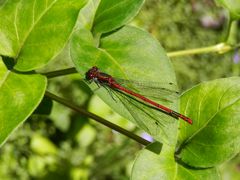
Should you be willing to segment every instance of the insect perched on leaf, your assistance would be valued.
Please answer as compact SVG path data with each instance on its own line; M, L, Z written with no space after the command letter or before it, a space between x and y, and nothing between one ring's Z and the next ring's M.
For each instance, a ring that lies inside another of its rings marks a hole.
M132 84L135 88L136 86L141 92L140 84L142 83L126 80L125 80L114 78L110 75L100 71L96 66L94 66L86 72L85 77L88 82L94 82L100 87L102 86L106 88L109 92L110 90L110 94L114 94L119 99L121 103L125 105L125 107L130 110L129 111L131 114L131 110L128 108L135 107L139 107L140 110L139 113L143 114L143 113L153 119L155 117L150 113L152 112L148 112L142 108L141 109L143 102L145 106L148 106L152 108L150 109L154 109L154 112L160 112L172 117L176 119L181 119L185 121L190 124L192 124L192 120L188 117L175 111L148 98L146 96L150 97L152 93L146 95L140 92L140 93L136 92L136 90L131 90L130 87ZM157 93L161 92L167 96L167 97L160 97L160 99L168 101L168 97L172 96L177 93L176 91L161 87L155 88L153 91L157 89ZM159 120L155 118L157 120L154 122L155 126L166 126L166 123ZM150 129L144 123L144 121L140 121L139 119L135 118L137 122L140 126L146 126L145 130L146 129ZM132 114L133 118L137 116L136 112L135 114ZM171 83L169 83L169 86L174 85ZM114 97L112 98L116 101L117 101ZM166 136L168 136L167 133L166 131ZM129 85L124 85L127 84Z

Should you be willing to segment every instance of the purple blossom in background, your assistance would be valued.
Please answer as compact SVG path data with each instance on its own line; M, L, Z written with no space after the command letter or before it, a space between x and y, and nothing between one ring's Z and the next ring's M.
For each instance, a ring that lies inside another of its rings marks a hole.
M238 52L236 51L234 54L233 58L233 62L236 64L238 64L240 61L240 56Z
M141 134L141 137L148 141L153 142L153 140L152 136L151 136L148 134L144 132L144 133Z

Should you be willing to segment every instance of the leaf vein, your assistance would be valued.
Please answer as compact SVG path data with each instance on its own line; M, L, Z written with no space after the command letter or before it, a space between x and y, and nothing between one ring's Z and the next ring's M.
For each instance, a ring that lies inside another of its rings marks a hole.
M100 19L98 18L104 15L104 14L113 9L121 4L126 2L128 0L123 0L119 3L117 3L111 7L107 9L106 9L100 13L99 14L96 18L96 20L97 22L97 19Z
M10 71L7 71L2 80L0 83L0 89L4 83L7 79L10 73Z
M108 56L112 61L112 62L118 66L118 67L122 72L125 78L126 79L130 79L128 77L120 65L113 56L106 51L106 50L99 48L98 49Z
M21 0L20 1L18 4L17 4L14 16L14 27L17 39L19 45L19 36L17 24L17 19L19 4L20 6Z
M19 55L20 51L28 37L30 33L31 33L35 26L41 19L46 13L57 1L58 0L53 1L47 8L46 6L46 8L40 15L39 17L32 26L31 26L26 34L26 35L21 44L19 48L19 50L17 54L17 57Z

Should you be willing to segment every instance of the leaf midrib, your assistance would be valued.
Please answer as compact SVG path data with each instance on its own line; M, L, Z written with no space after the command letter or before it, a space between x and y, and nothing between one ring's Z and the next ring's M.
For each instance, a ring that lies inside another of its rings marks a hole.
M222 112L224 110L236 103L236 102L240 100L240 97L232 103L228 105L221 109L219 109L219 106L221 101L223 97L226 93L228 91L233 87L236 85L233 85L231 86L227 89L225 91L219 99L218 103L218 107L217 110L207 122L206 120L206 123L195 133L184 142L184 146L188 146L186 145L190 143L188 142L191 142L192 139L206 127L217 114Z
M9 76L11 72L12 71L7 70L7 71L2 80L0 83L0 89L1 89L4 83L5 81L6 83L6 81Z
M95 21L97 22L99 18L109 11L113 9L121 4L126 2L126 0L123 0L119 3L118 3L107 9L98 14L98 16L96 16L96 20Z
M20 53L23 46L30 34L36 26L38 23L42 18L48 11L48 10L52 8L54 4L58 2L58 0L56 0L52 2L40 15L38 19L35 20L37 21L34 21L32 25L29 29L29 30L26 34L25 38L23 38L22 44L21 42L17 53L16 58L17 59ZM35 11L33 8L33 14ZM34 8L36 7L32 7ZM34 4L35 6L35 3ZM17 6L18 8L18 5Z
M117 61L107 50L100 48L98 48L101 52L107 55L110 59L111 61L112 59L112 62L118 66L123 75L124 75L125 79L129 79L129 78L122 68L122 67Z

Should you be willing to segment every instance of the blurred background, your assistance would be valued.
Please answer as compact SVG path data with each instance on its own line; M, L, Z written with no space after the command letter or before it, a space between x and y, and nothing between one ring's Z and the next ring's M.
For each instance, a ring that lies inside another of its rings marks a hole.
M41 108L41 112L37 111L23 124L15 131L0 150L0 176L2 180L25 179L71 179L75 180L80 179L117 179L121 180L125 179L129 179L133 162L138 152L143 147L130 139L72 111L69 109L51 101L45 98L41 105L44 107L52 106L52 112ZM226 33L227 12L216 6L213 0L201 0L203 1L191 0L187 1L181 0L146 0L145 4L139 14L131 24L144 29L152 34L160 42L167 52L171 52L186 49L204 47L217 44L223 40ZM240 51L236 50L225 54L218 54L214 53L190 56L171 58L172 63L175 69L179 87L183 91L201 82L223 77L238 76L240 68ZM145 138L150 138L145 134L137 130L134 125L121 117L115 113L97 97L93 95L86 85L81 81L78 74L62 77L54 78L49 81L49 91L67 99L101 116L102 117L136 133ZM240 157L239 155L220 167L220 171L224 179L236 180L240 179ZM48 70L67 68L72 66L71 63L65 61L65 54L63 51L56 59L58 66L53 63L48 66ZM239 32L233 39L240 41ZM235 28L239 31L240 27L238 23Z

